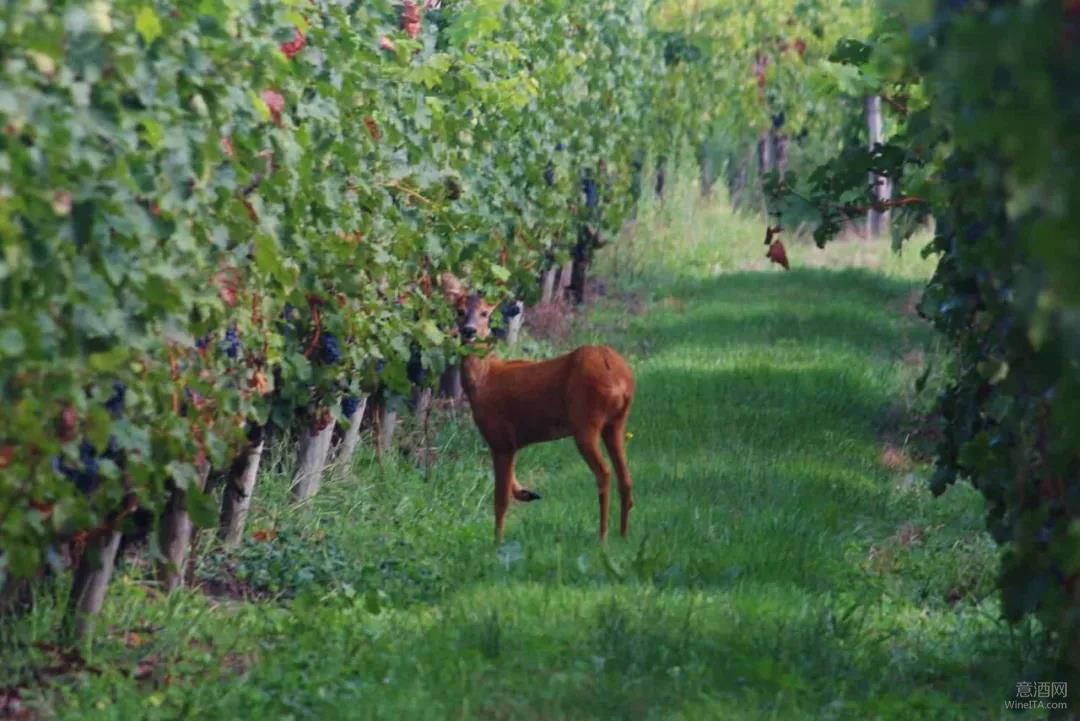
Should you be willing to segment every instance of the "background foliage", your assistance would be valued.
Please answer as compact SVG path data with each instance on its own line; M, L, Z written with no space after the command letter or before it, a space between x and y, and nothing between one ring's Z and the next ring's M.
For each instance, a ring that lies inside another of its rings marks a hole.
M932 217L936 234L923 253L937 257L937 266L919 309L948 340L952 350L947 385L937 401L941 437L931 488L938 495L960 478L967 478L986 497L988 530L1002 548L999 582L1005 615L1013 622L1034 613L1051 633L1060 665L1071 680L1080 679L1080 483L1080 301L1076 231L1080 217L1080 136L1076 131L1080 110L1074 91L1080 84L1080 3L1036 2L894 4L870 42L850 41L837 46L835 60L857 67L864 84L888 98L898 130L885 146L851 149L807 175L772 179L773 209L785 224L809 220L820 244L837 232L847 217L874 203L866 178L871 170L898 180L893 229L899 241Z

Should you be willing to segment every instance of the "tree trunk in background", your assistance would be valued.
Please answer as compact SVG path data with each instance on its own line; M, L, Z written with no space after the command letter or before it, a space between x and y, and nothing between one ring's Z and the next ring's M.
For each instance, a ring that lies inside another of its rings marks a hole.
M761 134L758 144L758 159L760 175L764 175L772 171L775 167L774 157L773 153L774 149L772 141L772 133L771 130Z
M700 164L700 189L702 197L707 198L711 197L712 189L716 179L715 164L713 155L707 146L703 148L702 157Z
M306 423L301 437L299 451L299 464L291 486L291 495L294 501L303 501L315 495L319 491L324 470L330 453L335 424L332 419L322 430L312 428L310 422Z
M463 389L461 379L460 362L448 367L443 373L440 379L440 395L444 397L450 398L456 403L461 400L463 393Z
M506 340L508 345L512 347L516 346L520 339L520 333L523 325L524 317L524 304L520 301L516 301L515 304L518 309L518 313L509 320L508 324Z
M786 169L787 153L787 136L783 133L773 129L770 133L772 145L772 156L774 169L781 173Z
M880 96L868 96L865 101L869 140L869 144L871 148L882 142L883 124ZM869 239L876 238L888 230L889 220L889 210L878 211L871 208L868 212L867 221L867 231ZM873 188L873 195L879 201L886 201L892 198L892 184L890 179L871 173L868 180Z
M569 260L561 267L558 283L560 291L560 297L567 300L570 300L570 289L572 281L572 277L574 272L574 260Z
M432 389L426 387L422 388L418 387L413 390L413 401L414 411L417 417L423 417L428 411L430 407L432 398Z
M190 556L190 551L194 530L194 525L187 510L186 491L172 485L169 498L159 524L159 547L164 558L157 563L157 576L164 590L169 594L183 583ZM205 464L198 471L197 490L202 490L205 486L210 469L209 464Z
M334 461L348 468L355 454L361 431L361 424L367 405L367 396L361 396L358 400L356 409L348 419L349 425L338 449Z
M239 469L239 473L232 473L226 481L222 499L222 506L220 520L219 535L225 545L231 547L238 546L243 538L246 520L250 507L264 448L265 440L261 437L247 449L245 461Z
M120 531L114 531L89 541L80 558L75 570L73 583L68 602L68 615L66 621L74 624L74 631L78 637L85 637L92 627L93 619L101 610L114 569L121 538Z
M379 408L377 417L376 440L376 449L380 456L381 456L391 448L398 418L398 414L396 410L391 410L388 404L382 403Z
M582 258L574 260L573 267L570 290L573 303L580 305L584 302L589 263L587 259Z
M556 279L557 268L553 267L545 271L542 278L542 287L541 304L546 304L551 302L553 298Z

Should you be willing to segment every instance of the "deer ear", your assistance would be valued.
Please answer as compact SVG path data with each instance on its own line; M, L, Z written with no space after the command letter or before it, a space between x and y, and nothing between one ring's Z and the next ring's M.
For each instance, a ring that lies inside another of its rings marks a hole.
M466 294L464 287L459 279L450 272L444 272L440 277L440 282L444 296L452 303L455 303Z

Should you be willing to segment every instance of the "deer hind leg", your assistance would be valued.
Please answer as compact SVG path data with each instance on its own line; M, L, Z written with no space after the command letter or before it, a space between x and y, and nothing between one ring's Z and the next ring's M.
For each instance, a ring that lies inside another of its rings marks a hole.
M541 495L530 489L524 487L519 484L514 477L512 484L512 495L514 499L520 502L529 502L542 499Z
M628 533L630 511L634 504L632 492L632 482L625 454L625 436L626 416L624 415L604 428L603 433L603 439L614 468L617 479L621 505L620 534L625 537Z
M599 428L591 427L582 430L575 435L575 440L580 453L595 475L598 490L599 510L599 533L601 542L606 539L608 528L609 492L610 473L603 461L599 448Z
M495 508L495 529L496 543L502 543L505 516L516 482L514 478L514 467L515 453L511 451L501 451L492 453L495 476L494 504Z

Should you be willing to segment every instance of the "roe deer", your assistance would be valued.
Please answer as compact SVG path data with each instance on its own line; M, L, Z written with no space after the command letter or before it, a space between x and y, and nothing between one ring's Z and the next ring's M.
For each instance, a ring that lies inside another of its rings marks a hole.
M617 475L621 507L620 534L627 536L629 513L633 505L632 483L625 455L625 429L634 391L632 370L621 356L608 346L583 346L567 354L546 361L500 360L493 356L489 344L483 343L484 355L467 355L462 362L462 380L474 420L491 453L495 476L495 542L502 541L505 515L511 498L525 502L539 499L539 495L517 483L514 472L515 455L522 447L572 436L596 479L599 501L599 533L601 541L607 538L610 474L599 451L599 442L602 437ZM448 272L441 276L442 292L458 314L457 329L464 343L478 346L490 337L490 315L494 307L477 294L468 294L458 279Z

